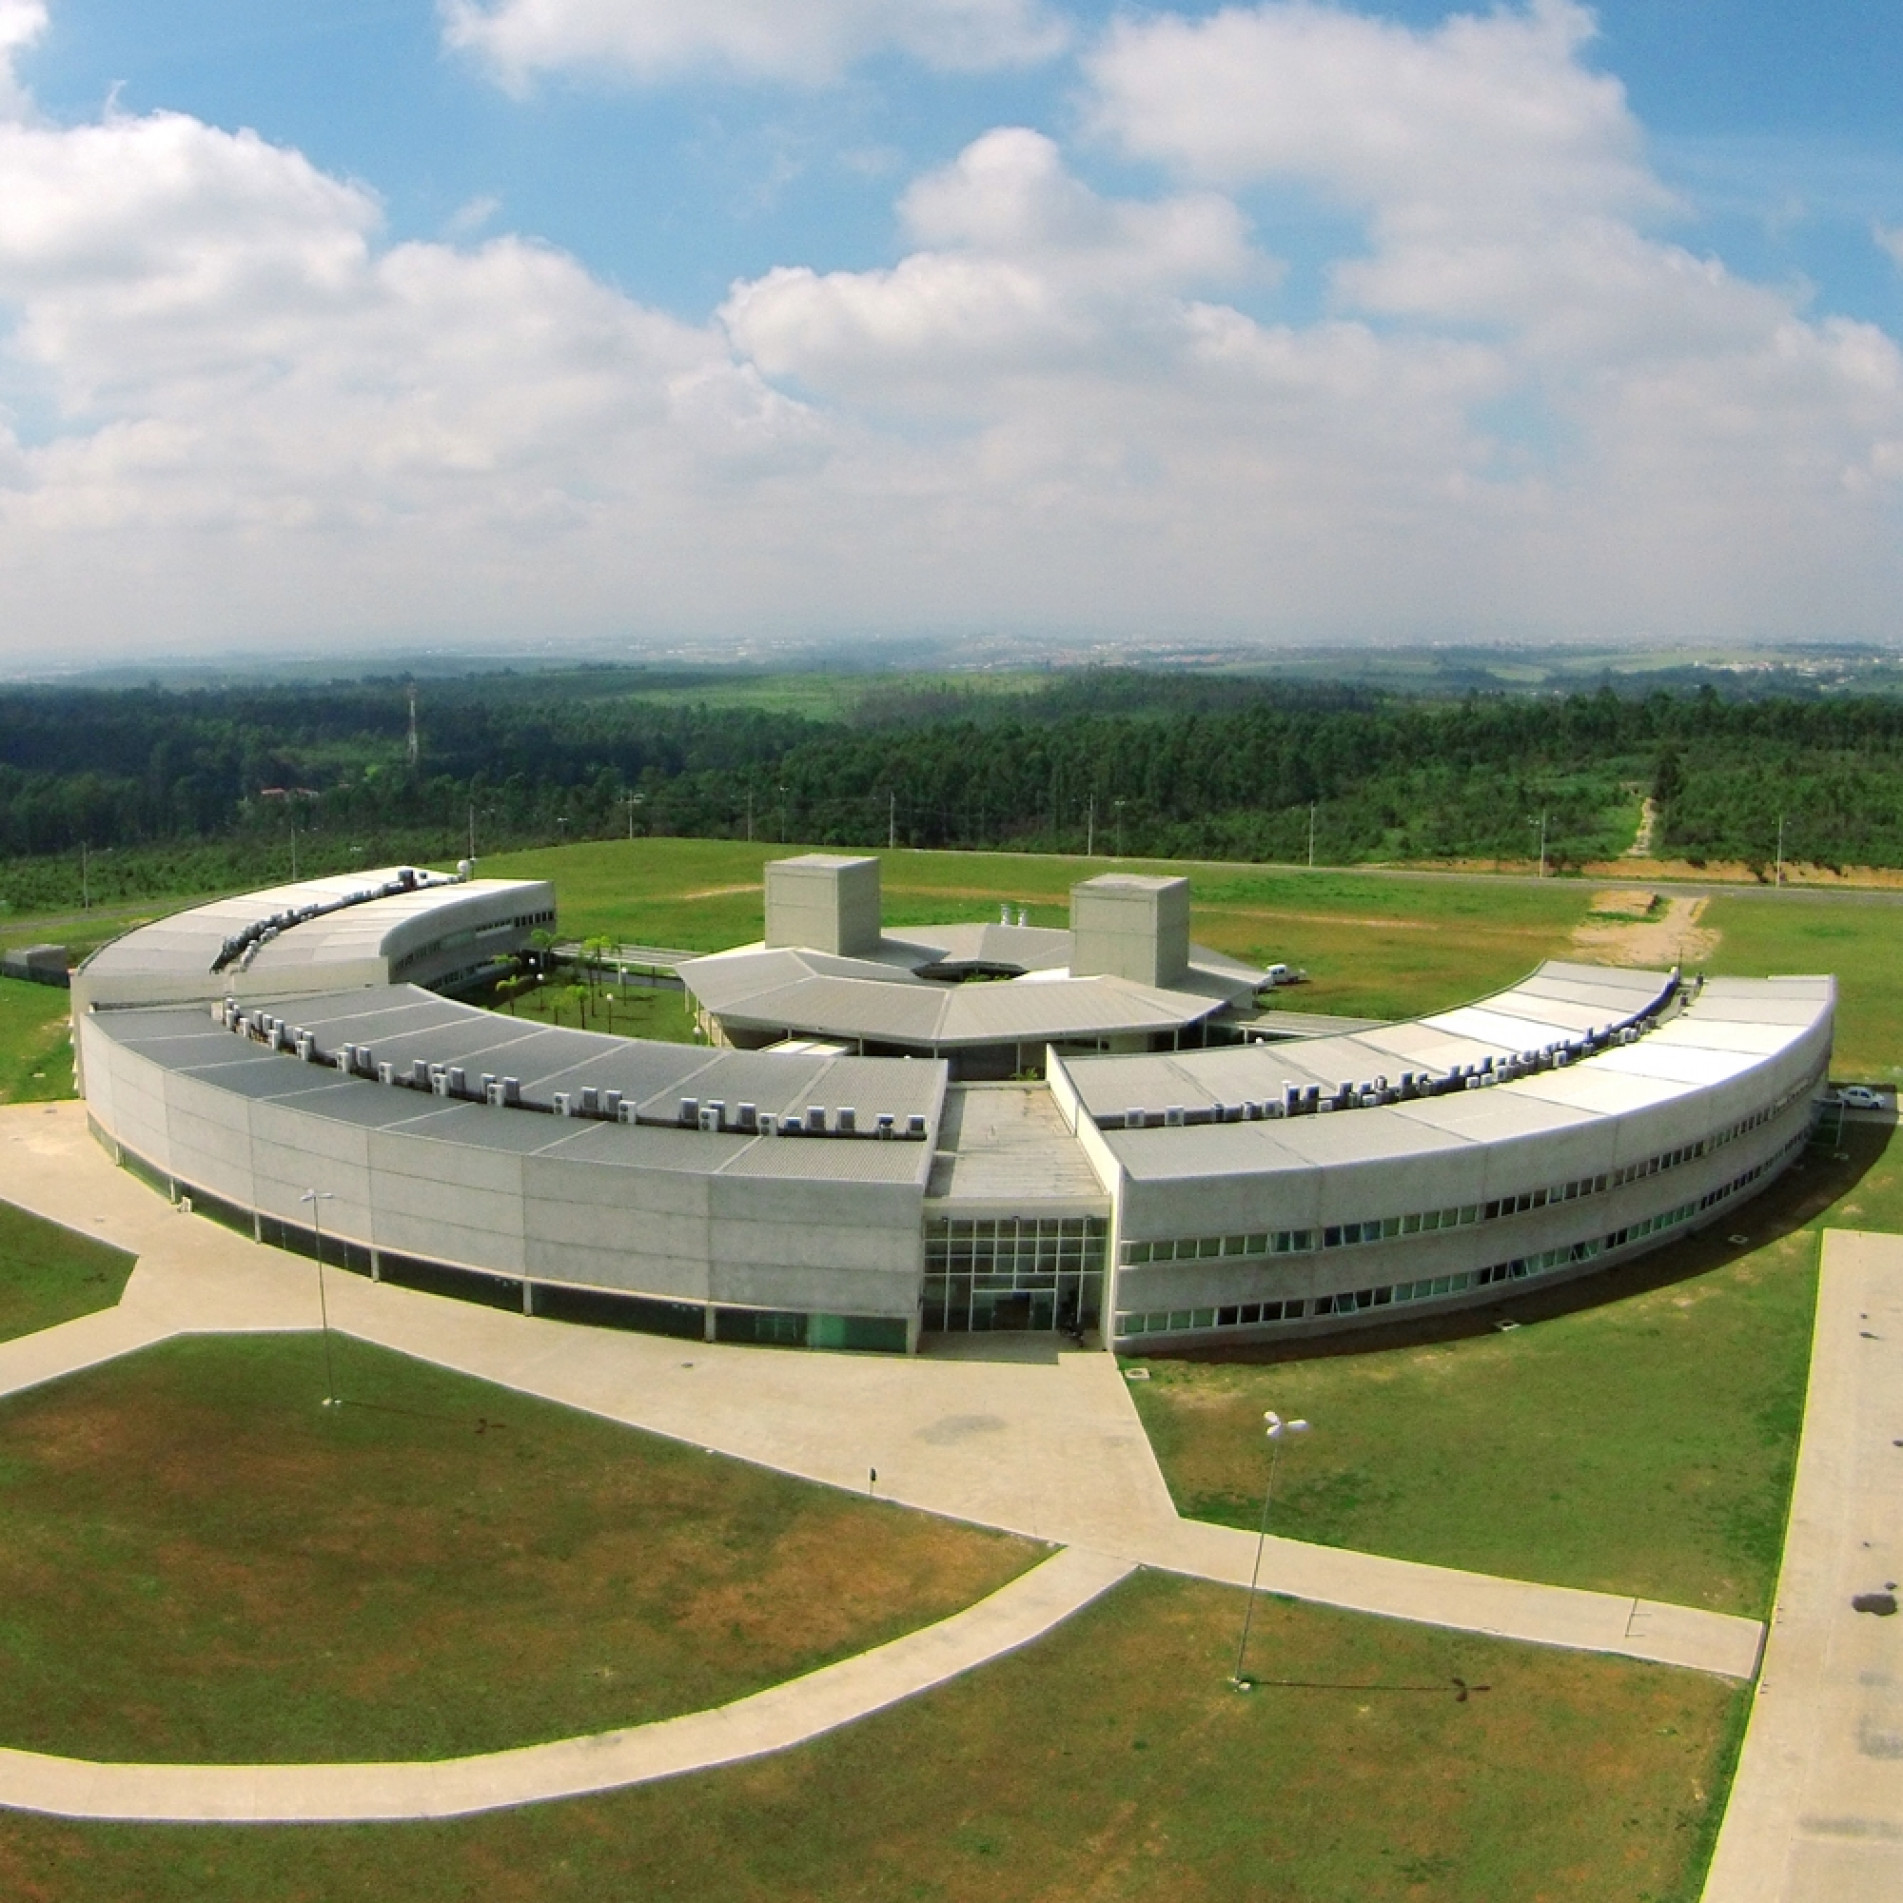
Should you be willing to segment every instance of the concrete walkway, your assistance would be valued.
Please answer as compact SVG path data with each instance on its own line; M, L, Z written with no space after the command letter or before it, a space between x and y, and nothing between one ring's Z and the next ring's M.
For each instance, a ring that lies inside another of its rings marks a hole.
M977 1604L934 1626L731 1704L625 1730L459 1759L403 1763L214 1765L100 1763L0 1748L0 1805L73 1819L184 1823L338 1823L443 1818L607 1791L751 1759L790 1748L931 1688L1039 1638L1127 1575L1128 1564L1069 1548Z
M1704 1903L1894 1903L1903 1896L1903 1620L1894 1615L1903 1581L1903 1237L1832 1231L1826 1235L1809 1393L1790 1526L1763 1671L1704 1896Z
M864 1491L875 1468L879 1494L920 1509L1221 1583L1246 1584L1254 1555L1254 1535L1179 1517L1113 1356L1057 1350L1054 1337L971 1337L921 1358L871 1357L691 1343L539 1320L330 1272L327 1279L332 1326L357 1338L526 1393L818 1482ZM83 1105L0 1109L0 1196L139 1253L121 1312L144 1333L129 1348L169 1333L317 1325L316 1266L175 1210L107 1159L85 1132ZM1746 1678L1755 1671L1762 1626L1741 1618L1271 1538L1264 1554L1261 1589L1346 1609ZM0 1360L0 1394L30 1381L10 1381Z
M1245 1586L1256 1554L1253 1534L1179 1517L1112 1356L1059 1351L1049 1337L977 1337L922 1358L898 1359L703 1345L549 1322L378 1284L332 1270L327 1277L331 1323L340 1332L520 1391L819 1482L862 1490L876 1468L879 1494L930 1512L1034 1536L1069 1549L988 1601L920 1634L729 1707L623 1732L440 1764L276 1767L103 1765L0 1750L0 1804L84 1817L309 1819L432 1816L592 1791L779 1749L888 1704L1035 1637L1139 1565ZM22 1390L181 1333L314 1328L318 1320L316 1265L178 1211L110 1162L86 1134L82 1105L0 1109L0 1197L138 1254L121 1306L0 1348L0 1395ZM1763 1633L1755 1622L1681 1607L1471 1573L1273 1538L1264 1551L1260 1588L1348 1610L1749 1678Z

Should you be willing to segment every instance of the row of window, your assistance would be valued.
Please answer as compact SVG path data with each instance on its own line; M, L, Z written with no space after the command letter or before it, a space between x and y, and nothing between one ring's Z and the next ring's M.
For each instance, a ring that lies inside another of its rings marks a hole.
M1778 1115L1792 1102L1816 1088L1815 1075L1760 1110L1708 1138L1608 1172L1489 1201L1322 1227L1122 1243L1119 1258L1125 1265L1237 1256L1271 1255L1357 1245L1499 1219L1610 1190L1684 1165L1731 1143Z
M935 1219L926 1224L925 1266L928 1275L952 1273L998 1280L1002 1286L1020 1285L1025 1274L1048 1275L1057 1271L1102 1270L1107 1254L1108 1222L1103 1217L1007 1218L988 1219Z
M1117 1337L1137 1337L1291 1321L1435 1299L1498 1283L1524 1279L1583 1262L1683 1223L1735 1195L1785 1163L1808 1139L1804 1132L1774 1156L1703 1196L1609 1233L1471 1271L1321 1296L1310 1305L1302 1299L1190 1309L1119 1312L1117 1319Z
M980 1332L1003 1330L1042 1330L1095 1324L1101 1308L1102 1274L1066 1272L1062 1274L1022 1274L1013 1282L1005 1278L959 1275L927 1275L922 1287L922 1321L927 1331Z
M407 971L446 951L512 930L525 931L541 926L553 926L556 914L551 910L521 916L487 925L457 930L410 951L394 963L393 974Z
M933 1218L926 1223L927 1242L979 1244L1014 1240L1033 1235L1103 1239L1108 1231L1108 1219L1100 1216L1068 1217L1019 1217L987 1218Z

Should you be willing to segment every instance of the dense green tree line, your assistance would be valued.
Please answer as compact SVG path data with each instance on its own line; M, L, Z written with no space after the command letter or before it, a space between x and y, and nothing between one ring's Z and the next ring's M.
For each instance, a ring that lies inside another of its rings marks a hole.
M1531 858L1543 837L1556 867L1612 855L1630 843L1641 793L1658 802L1660 852L1770 865L1782 834L1786 857L1830 864L1903 865L1903 702L1883 696L1726 698L1714 692L1429 699L1220 676L1105 669L1054 675L1033 693L894 684L868 690L852 717L820 719L746 702L731 680L579 668L565 673L433 681L422 691L416 763L408 759L409 691L401 681L191 690L15 689L0 693L0 858L14 903L55 890L83 848L101 888L157 878L190 882L222 862L287 871L295 832L306 870L463 851L632 830L852 845L984 846L1289 860L1319 860Z

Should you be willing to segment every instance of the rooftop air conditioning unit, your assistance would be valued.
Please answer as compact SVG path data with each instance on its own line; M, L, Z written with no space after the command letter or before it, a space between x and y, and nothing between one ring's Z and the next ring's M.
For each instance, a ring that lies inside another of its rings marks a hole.
M467 1074L464 1067L456 1066L449 1068L447 1072L448 1087L447 1094L460 1099L467 1095Z
M485 1077L483 1092L484 1100L490 1107L502 1107L504 1101L501 1085L491 1077Z
M907 1134L909 1138L923 1139L927 1133L925 1115L918 1113L911 1113L907 1120Z
M502 1079L503 1099L505 1104L512 1107L520 1104L520 1086L518 1078L506 1076Z
M808 1105L805 1114L806 1128L809 1133L824 1133L826 1128L826 1113L824 1107Z
M682 1127L692 1128L699 1124L699 1100L695 1097L683 1096L679 1101L678 1120Z
M1147 1123L1147 1111L1139 1107L1132 1107L1125 1111L1124 1124L1126 1129L1143 1129Z
M600 1102L600 1113L607 1119L618 1120L622 1103L622 1091L613 1088L602 1091Z
M757 1107L754 1103L742 1101L737 1106L736 1120L739 1128L744 1131L754 1131L758 1126L758 1118Z
M377 1072L379 1083L394 1086L397 1080L395 1065L387 1060L377 1064Z
M599 1113L599 1092L596 1086L584 1086L580 1092L580 1114L592 1116Z
M852 1106L843 1106L838 1109L836 1116L836 1128L840 1134L856 1134L856 1108Z
M1165 1107L1164 1116L1164 1127L1169 1128L1179 1128L1184 1126L1185 1120L1184 1106L1174 1105Z
M881 1139L890 1139L894 1136L895 1120L891 1113L878 1113L876 1120L876 1134Z
M565 1091L553 1093L553 1109L556 1116L564 1118L572 1117L574 1112L571 1094Z

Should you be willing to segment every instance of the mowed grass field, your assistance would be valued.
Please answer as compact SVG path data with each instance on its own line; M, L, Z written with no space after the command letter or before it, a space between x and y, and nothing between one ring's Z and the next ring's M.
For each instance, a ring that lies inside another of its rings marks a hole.
M1564 955L1571 931L1587 916L1594 887L1558 879L1543 886L1475 880L1395 879L1366 874L1267 870L1147 861L900 851L880 854L886 921L891 926L996 919L1000 902L1028 910L1034 925L1066 925L1069 888L1083 878L1114 870L1191 876L1197 940L1234 956L1306 967L1312 982L1283 994L1292 1008L1370 1016L1402 1015L1467 999L1521 977L1543 958ZM550 878L557 884L561 933L705 952L756 940L763 930L763 867L768 860L805 849L796 845L663 839L598 842L487 858L480 869L487 876Z
M130 1254L4 1203L0 1203L0 1340L12 1340L117 1304L136 1261Z
M1839 993L1833 1072L1840 1080L1891 1083L1903 1080L1903 903L1877 895L1813 895L1787 893L1774 897L1722 897L1713 899L1701 923L1719 930L1721 937L1707 969L1715 973L1744 976L1802 973L1834 973Z
M1150 1371L1130 1387L1180 1511L1190 1516L1254 1528L1267 1474L1262 1412L1308 1417L1315 1427L1280 1463L1271 1527L1286 1536L1487 1572L1766 1617L1774 1589L1806 1392L1820 1231L1828 1223L1875 1226L1903 1200L1885 1126L1853 1129L1848 1164L1818 1151L1729 1223L1599 1279L1502 1303L1429 1329L1294 1350L1234 1350L1231 1358L1159 1358L1128 1363Z
M493 988L470 998L469 1002L540 1023L565 1025L629 1037L686 1043L697 1042L696 1025L680 988L604 981L593 986L552 979L505 997Z
M1694 1903L1747 1692L1715 1678L1265 1600L1256 1618L1250 1663L1266 1684L1244 1697L1228 1687L1243 1595L1164 1576L1138 1576L1034 1646L789 1754L608 1796L443 1824L350 1828L82 1827L0 1813L0 1894L73 1903L325 1903L351 1898L427 1903L598 1903L601 1898L677 1897L719 1903L905 1899L923 1903L1015 1903L1074 1898L1161 1903Z
M14 979L0 977L0 1103L50 1101L73 1096L69 993L65 989Z
M1040 1546L790 1479L338 1338L340 1407L327 1409L316 1335L184 1337L0 1403L0 1743L66 1755L176 1761L275 1761L439 1757L597 1731L722 1703L943 1618L984 1596L1044 1555Z

